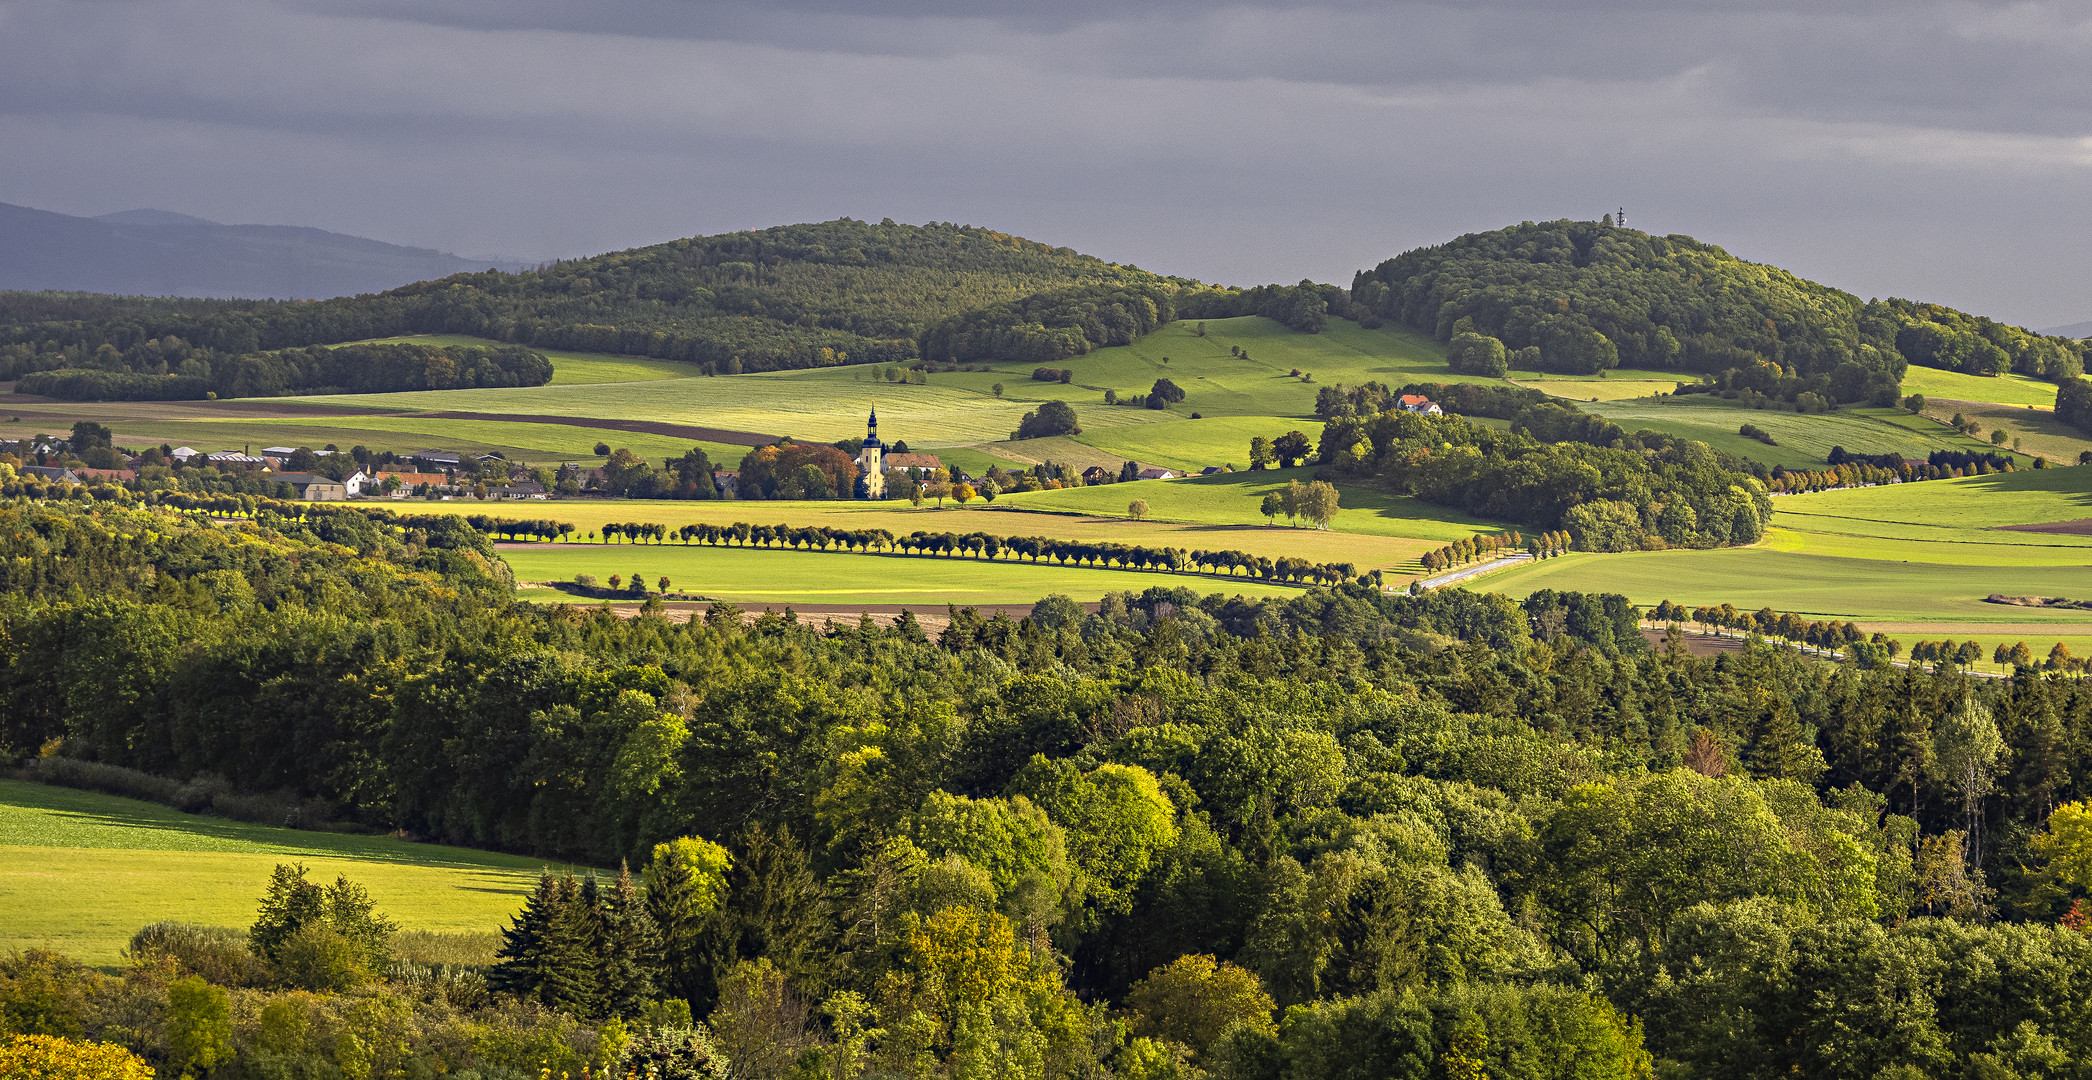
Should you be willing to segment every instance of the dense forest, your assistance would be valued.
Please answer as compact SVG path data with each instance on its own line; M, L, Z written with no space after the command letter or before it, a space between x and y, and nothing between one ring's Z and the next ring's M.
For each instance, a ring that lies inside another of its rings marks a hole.
M173 336L141 342L121 351L105 343L90 355L71 360L79 366L26 372L17 381L16 392L72 400L183 400L272 396L293 393L361 393L544 385L554 374L548 358L523 347L435 346L406 343L358 344L329 348L321 346L225 356L198 349ZM18 347L12 360L32 364L37 358Z
M224 1076L327 1075L296 1054L384 1054L400 1076L472 1067L505 1080L527 1035L537 1063L671 1061L665 1042L715 1055L670 1076L930 1076L1340 1078L2077 1076L2092 1062L2092 939L2083 932L2092 880L2092 689L2030 665L2004 681L1888 665L1877 652L1834 664L1761 643L1708 659L1644 637L1622 598L1542 592L1521 602L1447 589L1410 597L1352 585L1257 601L1167 587L1107 597L1097 611L1050 596L1021 621L960 610L933 640L914 619L819 626L717 606L693 621L515 601L487 539L456 518L373 518L351 508L257 504L245 519L207 518L111 497L0 504L0 744L12 758L52 755L47 770L197 781L299 801L321 819L598 865L595 879L548 876L509 933L492 994L468 1005L412 966L344 996L241 997L223 1016ZM210 1006L208 950L167 948L133 996L35 959L0 965L0 1019L60 1025L173 1062L192 1028L138 1018ZM311 917L374 925L347 884ZM1448 422L1431 441L1481 440Z
M2009 371L2060 381L2083 372L2082 343L2043 336L1935 305L1898 300L1866 301L1778 269L1741 260L1716 247L1682 235L1658 236L1614 226L1610 220L1528 223L1404 253L1356 276L1349 298L1363 320L1385 319L1449 341L1462 332L1497 339L1510 354L1510 366L1586 375L1617 367L1671 369L1720 377L1721 388L1803 403L1805 394L1830 404L1891 403L1907 362L1990 376ZM1488 366L1489 349L1470 342L1461 354L1470 365Z
M946 223L915 226L842 220L683 240L554 264L530 272L463 274L371 295L310 302L230 302L26 293L0 294L0 379L33 370L80 367L106 344L119 352L172 337L211 354L233 355L416 333L455 333L532 346L641 355L703 364L721 373L916 359L919 337L934 321L1039 293L1082 286L1171 288L1194 285L996 232Z

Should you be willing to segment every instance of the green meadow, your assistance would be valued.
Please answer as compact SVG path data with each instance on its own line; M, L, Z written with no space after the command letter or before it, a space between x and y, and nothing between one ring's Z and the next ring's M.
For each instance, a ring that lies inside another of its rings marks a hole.
M2092 635L2092 612L2019 607L1986 602L1990 594L2092 599L2092 537L2002 530L1991 526L2092 518L2092 468L2053 469L1777 497L1773 529L1753 548L1572 555L1515 568L1480 580L1477 587L1521 597L1542 588L1620 592L1642 605L1667 599L1690 605L1729 603L1748 610L1763 607L1882 626L1906 639L2027 639L2029 629L2050 628L2040 645ZM1986 638L1986 624L2011 627Z
M1209 466L1231 466L1237 470L1249 469L1249 443L1259 435L1274 439L1296 429L1314 442L1319 440L1324 426L1320 421L1279 416L1206 417L1181 423L1087 429L1075 439L1113 456L1192 473Z
M1199 591L1256 596L1297 594L1300 589L1239 578L1064 566L1004 559L993 560L670 545L646 546L557 545L503 551L520 584L574 580L576 574L592 574L605 583L611 574L642 576L652 586L665 575L675 590L733 602L809 605L825 603L902 604L931 609L952 605L1028 604L1056 592L1088 601L1114 591L1139 591L1152 586L1187 587ZM565 595L526 591L528 598L566 600Z
M608 354L546 349L532 346L554 364L554 374L550 385L568 385L644 381L698 377L702 372L694 365L672 361ZM462 335L424 334L372 339L362 343L406 343L439 346L473 346L498 347L506 343Z
M115 964L133 931L167 918L211 925L249 925L271 870L278 863L303 862L320 881L344 874L367 887L380 909L408 930L489 931L502 927L533 884L543 860L378 837L289 830L182 813L153 803L14 780L0 780L0 953L33 947L53 948L92 965Z
M1273 470L1021 494L1002 497L997 503L1028 509L1091 514L1123 513L1130 497L1145 499L1155 519L1217 525L1252 524L1266 520L1257 512L1262 497L1294 479L1310 480L1314 470L1306 467L1289 470ZM1430 541L1434 547L1473 535L1500 531L1509 527L1473 518L1448 508L1348 485L1341 488L1340 510L1329 532Z
M1892 409L1851 408L1819 414L1753 409L1708 396L1696 395L1663 399L1585 403L1583 409L1610 419L1630 432L1646 428L1708 443L1713 447L1768 464L1796 468L1822 468L1833 445L1857 454L1889 454L1922 459L1935 450L1993 450L1993 446L1961 435L1948 427ZM1778 445L1773 447L1737 433L1747 423L1768 432Z
M1909 364L1901 386L1903 394L1921 394L1928 398L1943 398L1975 402L1991 402L2010 405L2053 406L2058 391L2055 383L2016 374L2008 374L1992 377L1971 375Z

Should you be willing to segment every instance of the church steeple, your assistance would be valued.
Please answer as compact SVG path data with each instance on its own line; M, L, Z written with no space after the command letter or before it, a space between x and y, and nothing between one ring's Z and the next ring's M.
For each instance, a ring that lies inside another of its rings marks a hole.
M873 440L877 439L877 426L876 407L872 407L868 420L867 440Z

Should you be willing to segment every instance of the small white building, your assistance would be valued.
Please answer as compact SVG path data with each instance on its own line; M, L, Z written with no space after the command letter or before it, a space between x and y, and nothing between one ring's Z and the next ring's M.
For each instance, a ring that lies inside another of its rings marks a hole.
M1406 394L1397 399L1397 408L1403 411L1432 416L1444 415L1441 407L1426 396Z

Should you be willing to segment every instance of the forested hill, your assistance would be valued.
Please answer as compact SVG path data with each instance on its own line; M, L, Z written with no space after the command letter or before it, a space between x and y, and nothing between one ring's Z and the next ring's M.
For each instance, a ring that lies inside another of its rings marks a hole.
M104 343L122 352L146 340L179 337L189 345L231 354L413 333L459 333L528 345L642 355L714 365L721 372L915 359L918 338L933 321L1038 294L1083 287L1192 285L991 230L947 223L916 226L843 220L693 238L571 261L523 273L471 272L370 295L314 302L235 303L28 293L0 294L0 348L18 345L10 373L78 366L80 357L53 357L59 348L90 356Z
M1726 384L1791 402L1813 393L1833 404L1892 399L1908 362L1984 375L2012 371L2054 380L2083 371L2081 345L1934 305L1899 300L1867 301L1776 268L1745 261L1685 235L1658 236L1615 226L1609 220L1527 223L1404 253L1356 276L1351 298L1358 317L1390 320L1446 340L1467 330L1498 339L1515 355L1511 366L1583 374L1619 367L1670 369L1713 375Z

